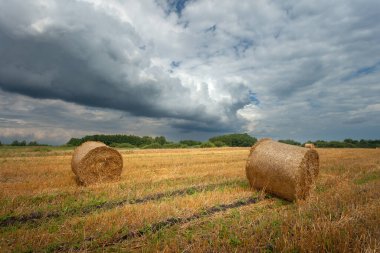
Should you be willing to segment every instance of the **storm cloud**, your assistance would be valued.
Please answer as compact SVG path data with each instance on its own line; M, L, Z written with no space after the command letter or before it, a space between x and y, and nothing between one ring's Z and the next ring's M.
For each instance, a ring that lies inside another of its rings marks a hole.
M238 4L231 1L115 1L88 0L12 1L0 0L0 92L2 98L0 116L1 136L8 138L25 136L31 139L66 141L68 137L92 132L103 133L121 132L151 135L165 134L174 139L189 138L203 139L214 134L245 131L257 136L270 136L276 138L306 139L371 138L379 137L380 113L378 106L380 99L380 57L380 9L377 1L323 1L316 3L305 1L248 1ZM50 129L63 129L54 137L41 135ZM29 101L24 112L12 106ZM33 136L37 129L42 129L40 137ZM93 122L93 114L98 115L97 122ZM87 111L83 116L74 111ZM45 118L40 117L42 109Z

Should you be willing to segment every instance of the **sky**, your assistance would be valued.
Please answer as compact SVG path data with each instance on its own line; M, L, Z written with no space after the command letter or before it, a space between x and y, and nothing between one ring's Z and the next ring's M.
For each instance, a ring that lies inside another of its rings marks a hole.
M92 134L111 134L115 133L156 136L163 135L174 141L184 139L205 140L215 135L246 132L259 138L307 140L373 139L380 138L380 2L376 0L307 1L303 0L253 0L241 1L219 0L37 0L0 0L0 141L6 144L16 139L53 144L64 144L71 138Z

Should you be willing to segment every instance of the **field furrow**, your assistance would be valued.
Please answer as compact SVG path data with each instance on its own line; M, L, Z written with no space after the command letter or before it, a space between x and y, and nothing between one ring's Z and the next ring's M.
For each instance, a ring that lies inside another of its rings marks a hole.
M227 148L171 150L121 150L124 163L121 181L85 187L76 186L70 166L71 150L25 150L21 148L4 151L0 157L0 252L14 252L121 251L169 252L234 251L244 252L299 251L354 251L379 249L380 214L380 150L340 149L318 149L320 156L320 172L315 188L307 201L292 203L250 189L245 173L245 166L249 148Z

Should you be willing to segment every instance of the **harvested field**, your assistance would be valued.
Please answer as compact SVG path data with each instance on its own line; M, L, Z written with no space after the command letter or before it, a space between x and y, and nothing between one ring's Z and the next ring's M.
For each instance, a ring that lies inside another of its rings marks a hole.
M308 251L363 252L375 252L380 250L380 149L317 149L320 159L320 170L315 189L307 201L292 203L250 189L245 172L245 167L250 148L227 148L160 150L118 150L122 154L124 166L120 181L82 187L77 186L70 165L73 150L64 150L57 148L36 149L32 148L11 148L2 147L0 153L0 252L48 251L53 252L82 251L135 251L198 252L202 251L271 252L283 251L298 252Z

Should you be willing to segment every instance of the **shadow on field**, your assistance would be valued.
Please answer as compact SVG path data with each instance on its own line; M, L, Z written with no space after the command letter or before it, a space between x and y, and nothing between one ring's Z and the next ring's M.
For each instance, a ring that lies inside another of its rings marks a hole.
M202 185L195 186L178 190L165 192L148 195L142 198L123 199L112 201L104 202L99 204L87 206L66 211L40 212L35 212L23 215L15 216L10 215L6 216L0 220L0 227L4 227L21 224L29 223L33 223L38 224L39 221L45 221L48 219L58 218L63 216L84 215L92 213L98 210L107 210L129 204L136 204L145 203L150 201L154 201L170 197L190 195L201 192L210 191L214 190L217 188L233 186L237 186L241 185L247 181L243 180L236 180L216 184Z
M121 242L135 238L141 237L147 234L151 233L155 233L162 229L171 227L179 224L183 224L199 219L210 216L217 213L226 211L231 209L258 203L259 202L266 199L271 199L272 197L268 195L262 195L264 196L251 197L239 200L235 202L227 204L221 204L210 207L202 211L187 217L172 217L160 222L154 223L148 226L138 230L127 232L122 228L117 232L115 234L110 241L102 243L101 247L106 247L114 245ZM73 249L71 243L63 243L54 247L53 251L68 251ZM84 242L90 242L93 244L96 238L92 237L88 237L81 241ZM74 250L81 250L78 248L74 248ZM91 245L97 247L101 245Z

